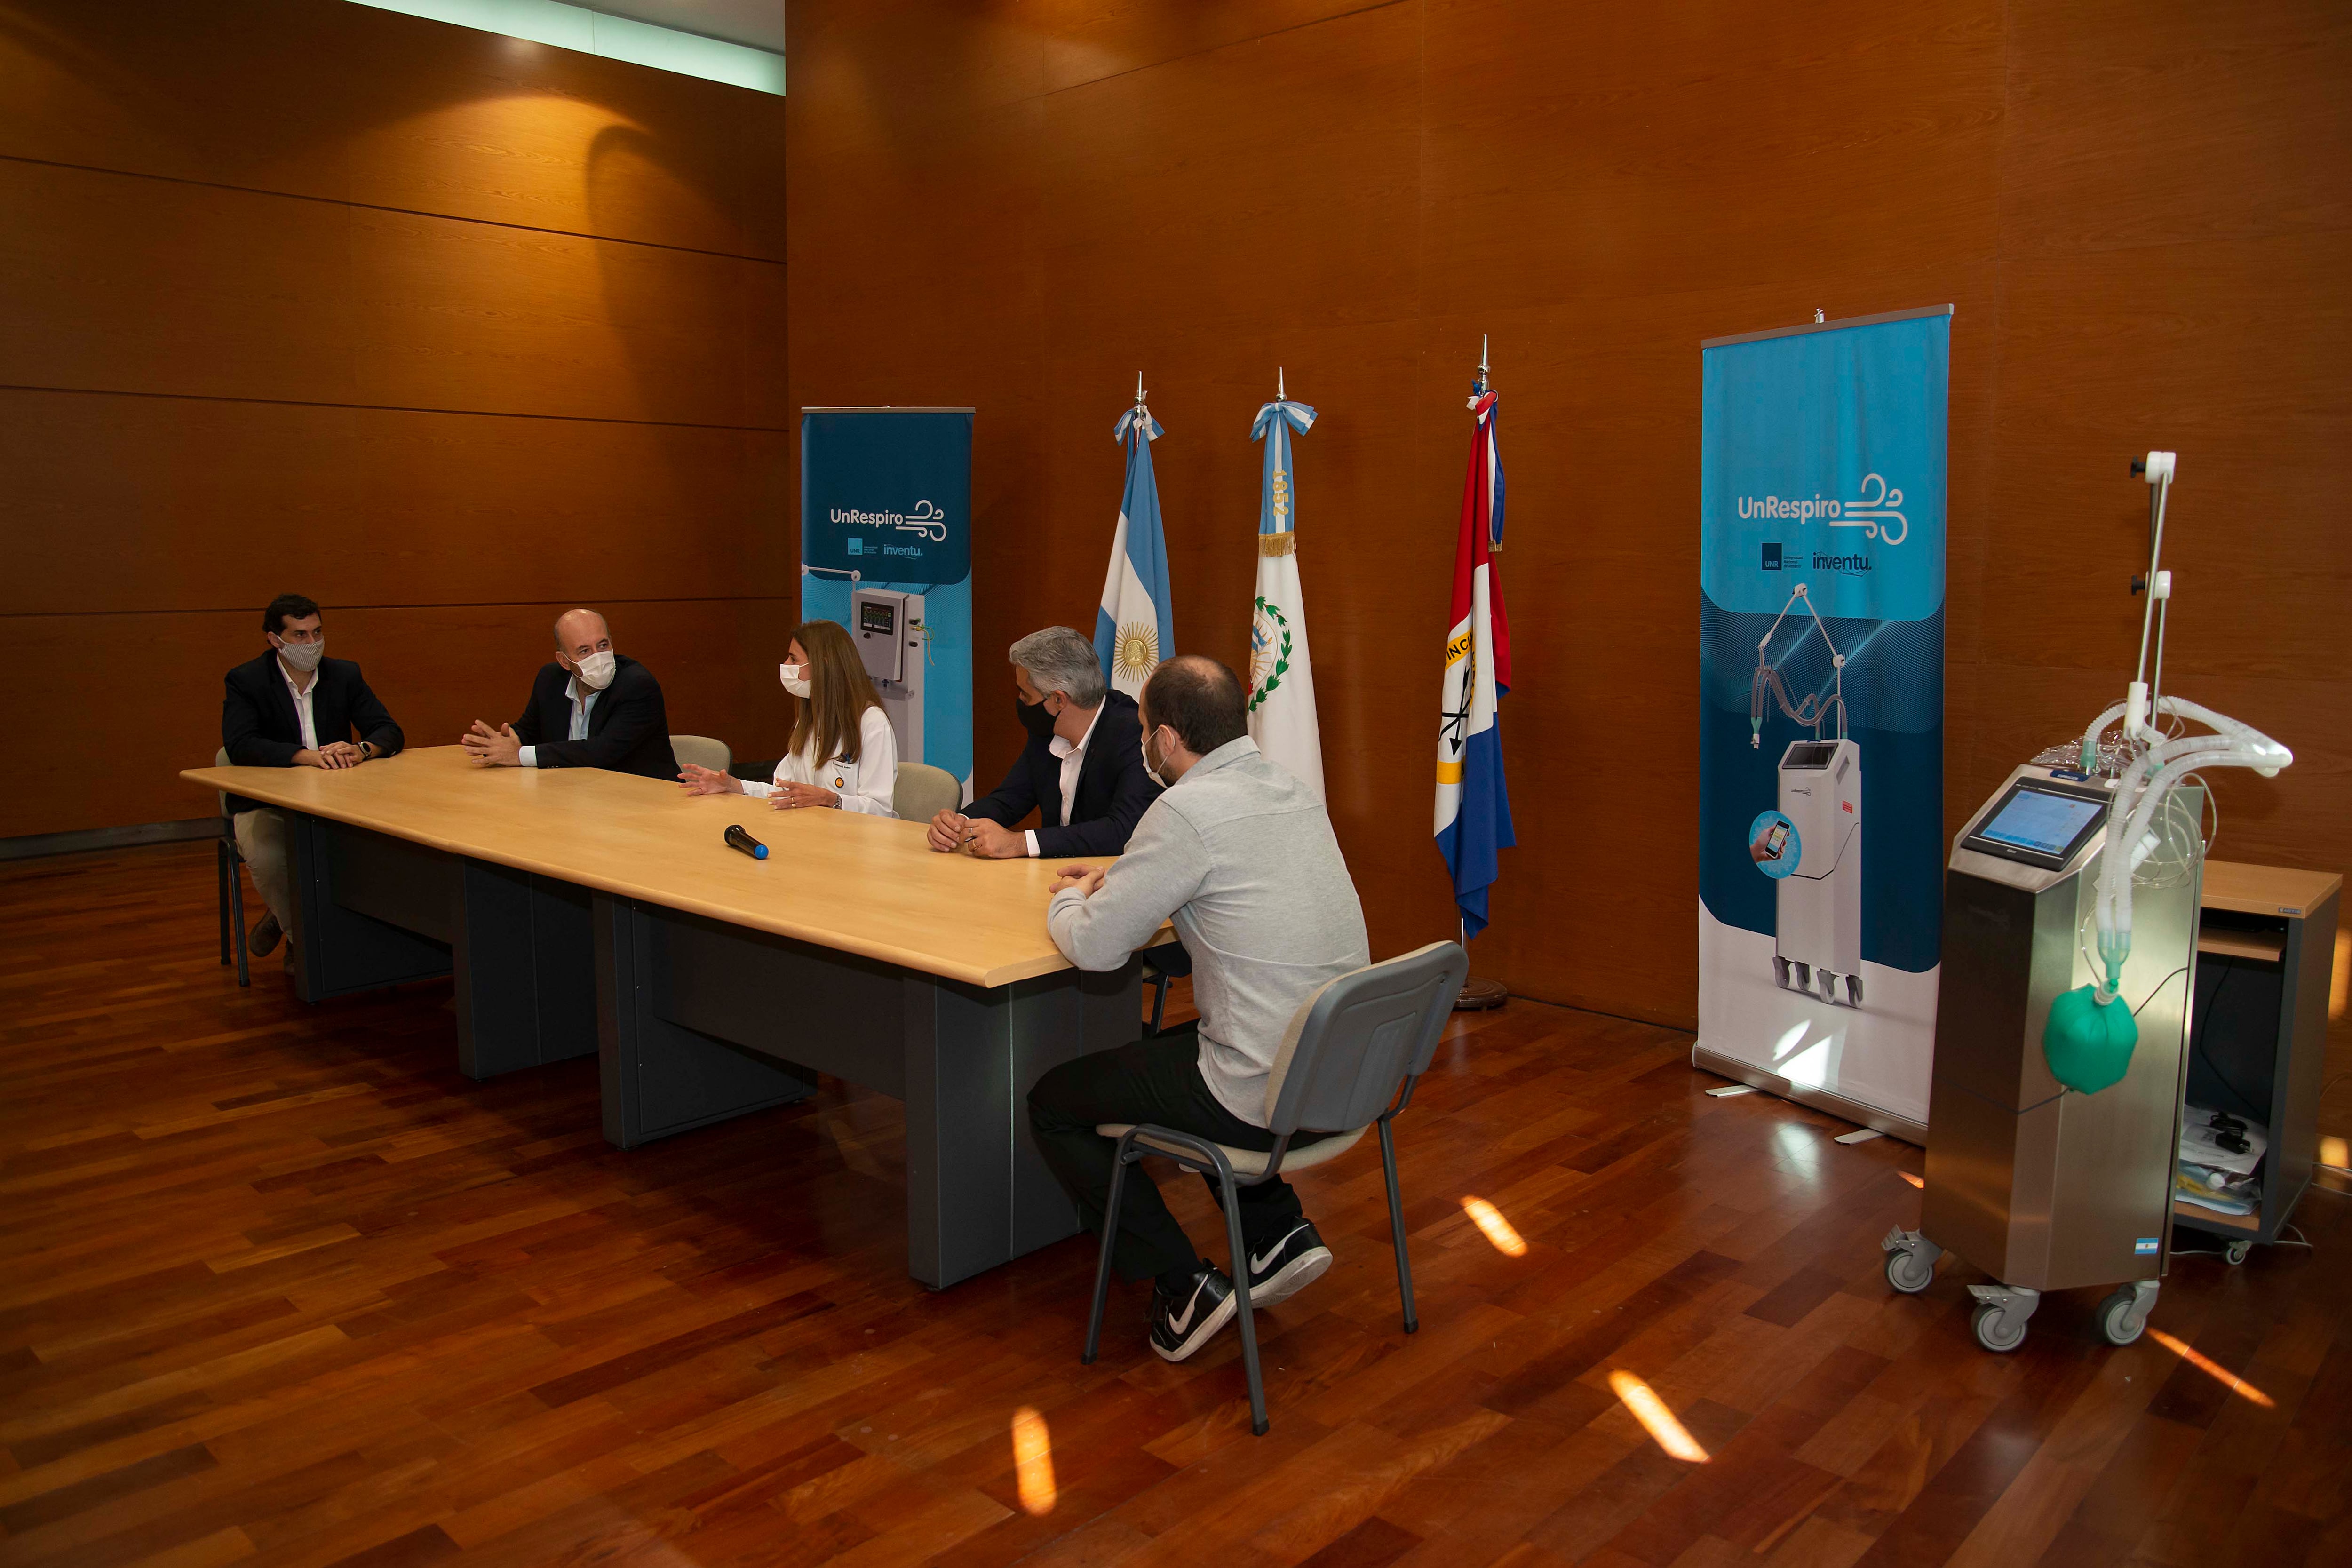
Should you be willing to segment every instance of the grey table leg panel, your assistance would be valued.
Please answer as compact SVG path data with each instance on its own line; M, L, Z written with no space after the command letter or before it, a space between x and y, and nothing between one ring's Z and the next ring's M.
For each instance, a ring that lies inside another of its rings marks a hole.
M584 888L484 861L464 858L457 862L457 887L451 903L460 1070L472 1079L593 1054L598 1049L597 993L591 897Z
M1139 1029L1138 972L1131 966L1118 974L1088 974L1072 970L987 991L911 973L904 980L908 1267L917 1280L938 1289L1077 1232L1076 1209L1037 1152L1027 1122L1026 1095L1040 1075L1064 1059L1134 1041Z
M448 944L452 872L449 858L416 845L302 813L288 812L289 878L293 886L293 931L298 995L306 1002L446 974L453 967Z
M662 1003L670 990L665 948L667 912L600 892L594 895L593 920L597 976L596 1000L604 1131L608 1141L621 1148L805 1097L814 1086L784 1065L674 1022L665 1015Z
M676 911L656 910L661 929L664 984L656 1000L661 1016L692 1030L762 1053L803 1070L826 1073L904 1100L906 1089L898 1013L907 972L880 962Z
M1061 1060L1133 1041L1139 1033L1139 973L1087 974L1072 970L991 990L950 982L868 959L667 909L597 895L594 916L606 1137L623 1147L803 1097L819 1071L903 1099L907 1107L908 1269L920 1282L940 1289L1076 1232L1077 1214L1035 1149L1026 1122L1025 1096L1039 1076Z

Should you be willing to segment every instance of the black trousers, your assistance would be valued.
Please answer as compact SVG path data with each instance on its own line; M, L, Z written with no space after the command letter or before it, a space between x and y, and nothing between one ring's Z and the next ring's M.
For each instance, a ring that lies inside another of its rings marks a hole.
M1241 1149L1270 1151L1274 1135L1233 1115L1212 1094L1199 1071L1197 1023L1188 1023L1121 1048L1083 1056L1052 1068L1028 1095L1029 1118L1040 1150L1079 1208L1083 1223L1099 1235L1116 1161L1116 1142L1095 1131L1098 1123L1156 1124ZM1112 1262L1123 1279L1137 1279L1197 1266L1202 1257L1173 1216L1151 1178L1139 1166L1129 1170ZM1237 1190L1244 1237L1254 1251L1278 1239L1304 1217L1296 1191L1279 1177ZM1324 1134L1294 1134L1293 1149L1316 1141ZM1218 1184L1204 1172L1203 1179L1215 1195Z

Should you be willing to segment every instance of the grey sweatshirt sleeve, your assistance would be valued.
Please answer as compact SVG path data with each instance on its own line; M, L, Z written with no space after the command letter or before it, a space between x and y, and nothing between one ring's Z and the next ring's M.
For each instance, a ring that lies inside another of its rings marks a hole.
M1200 889L1210 867L1207 848L1191 824L1166 805L1164 796L1144 814L1121 857L1108 867L1102 886L1089 898L1069 886L1053 895L1047 912L1049 931L1061 952L1082 971L1112 971L1122 967L1170 916L1190 900Z

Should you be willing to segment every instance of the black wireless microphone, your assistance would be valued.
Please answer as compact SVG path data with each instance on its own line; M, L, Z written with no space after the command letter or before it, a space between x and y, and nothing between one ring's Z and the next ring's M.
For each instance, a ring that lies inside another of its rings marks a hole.
M724 840L727 845L756 859L765 859L769 853L768 846L753 838L740 825L730 825L725 830Z

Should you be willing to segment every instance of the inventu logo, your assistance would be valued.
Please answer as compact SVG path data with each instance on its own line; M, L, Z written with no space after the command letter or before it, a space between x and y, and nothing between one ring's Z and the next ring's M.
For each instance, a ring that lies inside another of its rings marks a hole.
M1860 484L1861 497L1848 501L1819 496L1801 499L1742 496L1738 500L1738 515L1742 519L1793 521L1801 524L1819 520L1834 528L1855 528L1890 546L1900 545L1908 535L1908 522L1901 509L1905 493L1874 472L1865 475Z

